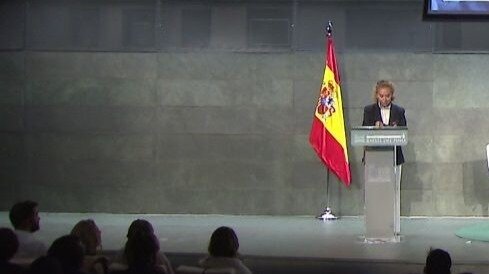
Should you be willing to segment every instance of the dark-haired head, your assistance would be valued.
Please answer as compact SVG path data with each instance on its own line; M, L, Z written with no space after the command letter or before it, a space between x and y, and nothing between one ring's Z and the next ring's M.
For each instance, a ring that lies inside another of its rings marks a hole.
M239 244L238 238L233 229L229 227L223 226L218 228L212 233L208 249L209 255L216 257L236 257L238 252Z
M449 254L449 253L441 249L431 249L428 254L426 260L426 264L424 269L424 273L427 274L450 274L451 270L451 263L452 265L451 258Z
M54 257L60 262L62 267L65 272L70 272L78 270L82 267L84 256L84 252L83 247L80 240L77 236L73 235L65 235L55 240L52 244L48 250L48 256Z
M10 210L9 215L10 220L14 228L17 229L32 232L39 230L38 202L27 200L14 204Z
M129 227L128 231L127 236L128 239L137 234L151 234L155 233L153 227L149 221L142 219L138 219L134 221L133 221Z

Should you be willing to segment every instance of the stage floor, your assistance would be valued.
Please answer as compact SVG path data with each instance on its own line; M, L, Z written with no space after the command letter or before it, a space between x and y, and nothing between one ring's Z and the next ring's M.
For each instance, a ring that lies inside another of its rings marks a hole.
M489 243L485 242L468 241L458 237L454 234L457 229L469 225L489 222L489 219L479 218L401 218L402 241L398 243L387 243L375 244L363 242L364 222L363 217L344 217L334 221L320 221L311 216L240 216L218 215L157 215L135 214L65 213L41 213L41 229L38 233L38 237L50 244L55 238L68 233L77 221L88 218L94 219L102 231L103 248L110 253L120 249L124 243L128 226L134 220L139 218L146 219L152 223L159 238L161 247L168 255L175 267L181 264L195 264L196 260L205 254L209 238L213 230L220 226L230 226L237 232L240 242L240 251L245 261L255 273L359 273L400 273L422 273L422 268L427 252L431 247L445 249L451 254L455 272L489 273ZM0 212L0 226L10 226L7 212Z

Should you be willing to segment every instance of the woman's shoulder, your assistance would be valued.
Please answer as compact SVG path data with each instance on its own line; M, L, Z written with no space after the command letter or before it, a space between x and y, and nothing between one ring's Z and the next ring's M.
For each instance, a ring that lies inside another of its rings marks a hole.
M404 112L406 110L401 106L396 104L392 104L392 109L393 109L400 112Z
M373 104L369 104L364 107L364 110L366 111L370 111L374 109L375 109L375 108L377 105L377 103L371 103Z
M236 273L245 274L251 273L251 272L239 258L225 257L207 257L199 261L199 265L202 267L207 268L224 268L228 267L233 268L238 272Z

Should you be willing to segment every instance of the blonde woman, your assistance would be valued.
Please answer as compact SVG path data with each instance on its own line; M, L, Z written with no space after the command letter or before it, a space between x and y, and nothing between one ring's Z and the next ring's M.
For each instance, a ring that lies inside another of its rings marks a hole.
M395 94L395 88L392 82L385 80L380 80L375 84L373 96L374 103L366 106L365 105L362 126L373 126L379 128L386 127L407 126L407 123L405 115L405 109L402 107L393 103L395 99L394 92ZM402 169L402 165L405 161L401 147L397 146L396 149L396 159L395 174L396 174L394 219L395 233L400 235L400 189Z
M84 255L83 270L88 273L97 274L103 274L108 273L108 259L105 257L98 254L99 250L101 250L101 232L94 221L90 219L86 219L79 222L72 228L71 235L77 236L80 240L83 246L84 250Z

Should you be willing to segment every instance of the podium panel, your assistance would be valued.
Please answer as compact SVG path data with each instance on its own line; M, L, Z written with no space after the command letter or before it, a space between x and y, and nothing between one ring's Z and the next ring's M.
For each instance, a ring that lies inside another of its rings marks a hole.
M365 240L369 242L397 242L399 239L395 231L399 231L399 224L400 218L398 210L399 206L399 189L396 188L396 146L407 145L407 128L403 127L385 127L381 128L367 127L358 127L352 129L351 144L354 146L365 146L364 165L364 184L365 206Z
M379 147L373 148L371 147L366 149L365 158L365 189L365 237L367 240L392 241L395 237L395 204L394 200L395 194L395 171L393 165L394 149L391 147Z

